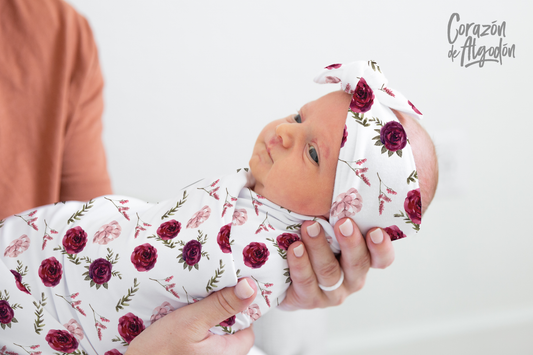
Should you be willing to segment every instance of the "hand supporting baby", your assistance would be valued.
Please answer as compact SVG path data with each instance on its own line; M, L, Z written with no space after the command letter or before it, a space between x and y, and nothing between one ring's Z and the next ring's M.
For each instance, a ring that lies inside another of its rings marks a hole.
M293 242L287 253L292 282L285 299L279 307L284 310L323 308L340 305L348 295L358 291L363 287L369 268L386 268L394 261L394 251L390 237L386 232L378 228L371 229L366 240L351 219L346 218L338 221L334 229L342 253L338 259L328 246L324 232L318 223L311 221L304 222L301 229L303 242ZM208 331L211 327L247 308L254 300L257 289L255 283L248 279L241 279L237 286L221 290L198 302L175 311L150 326L130 344L127 355L144 354L158 355L195 354L247 354L255 341L252 327L240 331L233 335L214 335ZM323 291L318 285L328 286L336 284L341 276L341 268L344 273L344 280L341 286L333 291Z

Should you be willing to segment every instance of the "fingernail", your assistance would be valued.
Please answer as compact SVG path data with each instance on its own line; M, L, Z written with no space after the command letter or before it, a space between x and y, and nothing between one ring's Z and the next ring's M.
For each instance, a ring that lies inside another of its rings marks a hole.
M254 291L254 290L250 285L246 279L241 279L238 283L234 289L234 292L237 297L242 300L247 299L253 295Z
M369 233L371 239L374 244L380 244L383 240L383 234L382 230L378 228Z
M304 248L303 244L300 244L300 245L294 248L293 251L295 256L299 258L300 257L302 256L304 252Z
M310 237L316 237L319 235L320 231L320 227L319 223L315 221L313 224L307 227L307 232Z
M342 235L346 237L350 237L353 233L353 226L350 220L351 219L346 219L345 222L340 225L339 229Z

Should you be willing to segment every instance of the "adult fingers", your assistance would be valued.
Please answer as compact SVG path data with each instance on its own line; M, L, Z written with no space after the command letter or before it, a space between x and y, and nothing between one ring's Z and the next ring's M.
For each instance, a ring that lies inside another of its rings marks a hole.
M239 331L232 335L225 335L223 336L211 334L203 341L199 345L191 354L202 354L211 355L215 354L228 355L244 355L248 354L254 343L255 338L252 326L251 327Z
M318 284L328 287L336 284L341 277L341 270L339 262L330 248L324 232L319 223L315 221L311 223L309 222L303 224L301 229L302 239L305 243L311 265L315 273Z
M340 220L335 224L334 229L336 237L341 249L340 263L345 275L344 286L349 294L359 291L364 285L369 268L371 264L371 258L365 240L356 224L349 218L345 218Z
M258 288L251 278L242 278L235 287L227 288L212 294L206 298L200 301L183 308L184 312L183 316L187 319L191 320L189 337L194 341L199 342L206 338L209 329L215 326L234 315L246 309L254 299Z
M317 298L312 295L316 295L318 288L317 280L304 245L301 241L291 244L287 251L287 259L289 266L291 280L292 282L288 290L285 298L278 308L288 311L302 309L309 309L316 308L321 295Z
M395 253L390 236L386 232L385 230L378 228L372 228L367 234L366 242L370 255L371 263L371 267L383 269L391 265L395 257Z

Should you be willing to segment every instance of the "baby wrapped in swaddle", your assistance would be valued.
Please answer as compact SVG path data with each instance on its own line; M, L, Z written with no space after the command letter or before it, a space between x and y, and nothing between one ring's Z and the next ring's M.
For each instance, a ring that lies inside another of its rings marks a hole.
M201 180L185 188L174 198L158 203L150 203L123 196L103 196L87 202L62 202L20 213L0 222L0 274L0 349L11 351L37 349L67 353L86 353L125 352L126 346L146 327L172 311L205 297L212 292L236 284L239 278L247 276L255 280L259 293L250 308L212 329L216 334L231 333L248 326L271 308L281 303L290 284L286 253L290 244L300 239L300 227L304 220L315 220L325 228L332 250L340 252L332 227L339 218L351 217L364 233L374 226L384 227L393 240L417 232L421 223L422 199L412 148L404 129L392 109L420 118L422 114L400 93L390 88L378 65L371 61L327 66L314 80L320 83L341 83L343 91L333 92L303 106L298 114L269 123L260 134L255 145L249 169L241 169L232 175Z

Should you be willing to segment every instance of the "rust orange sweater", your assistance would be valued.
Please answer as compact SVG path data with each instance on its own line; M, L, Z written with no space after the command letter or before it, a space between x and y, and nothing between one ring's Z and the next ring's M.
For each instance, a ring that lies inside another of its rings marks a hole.
M33 207L64 200L85 200L111 192L111 188L101 136L102 132L103 82L96 45L88 22L69 5L61 0L0 0L0 219Z

